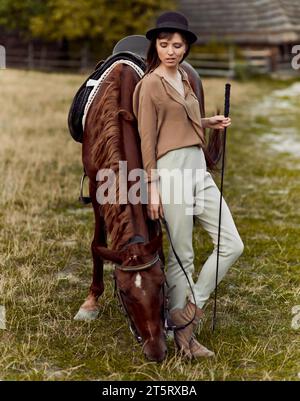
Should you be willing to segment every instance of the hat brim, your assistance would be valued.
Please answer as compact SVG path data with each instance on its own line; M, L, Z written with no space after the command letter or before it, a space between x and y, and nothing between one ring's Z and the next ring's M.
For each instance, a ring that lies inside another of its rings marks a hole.
M183 33L187 39L190 44L191 44L197 41L198 39L198 37L192 32L187 30L176 28L172 27L174 28L162 27L164 28L154 28L147 31L145 36L148 40L152 40L154 38L161 32L166 31Z

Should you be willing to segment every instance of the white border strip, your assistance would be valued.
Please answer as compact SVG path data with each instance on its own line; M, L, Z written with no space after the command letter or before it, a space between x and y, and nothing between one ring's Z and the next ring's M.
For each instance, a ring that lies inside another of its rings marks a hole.
M0 305L0 329L6 329L6 311L4 306Z
M85 106L84 113L82 120L83 131L84 131L86 118L90 107L97 93L100 88L102 83L115 66L119 64L126 64L130 66L136 71L141 79L144 74L144 73L142 69L132 62L128 60L125 60L121 59L112 64L101 76L98 80L94 80L92 79L88 80L86 86L94 86L94 88L91 92L88 98L87 102Z

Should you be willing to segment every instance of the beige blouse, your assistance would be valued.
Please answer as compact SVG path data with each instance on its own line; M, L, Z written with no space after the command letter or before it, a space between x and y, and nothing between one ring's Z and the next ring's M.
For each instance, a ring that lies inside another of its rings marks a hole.
M156 171L151 171L157 168L157 160L169 151L180 148L195 145L204 146L205 142L201 121L200 109L198 100L191 87L186 72L179 66L184 86L185 98L164 78L154 71L148 74L136 85L133 96L133 111L138 123L138 129L141 140L141 149L144 169L147 174L145 181L152 181L158 179L159 177Z

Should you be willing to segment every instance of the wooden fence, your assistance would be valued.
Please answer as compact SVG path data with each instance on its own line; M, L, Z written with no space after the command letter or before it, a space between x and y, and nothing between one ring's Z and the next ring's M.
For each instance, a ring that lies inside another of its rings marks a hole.
M66 55L66 52L57 50L50 49L45 46L37 49L31 44L27 46L21 47L6 48L6 64L7 68L20 68L33 69L47 71L74 71L79 72L84 71L88 71L94 68L98 60L90 56L86 48L84 48L77 54Z
M261 74L268 74L274 71L274 61L270 49L252 50L239 50L238 57L231 47L227 53L222 54L208 53L195 53L186 59L198 72L202 76L220 76L232 78L245 74L251 75L252 73ZM48 71L62 71L89 72L93 70L99 59L89 53L87 48L83 48L78 54L70 54L66 58L66 52L50 49L44 46L37 49L31 44L27 45L29 46L6 48L6 67L33 69ZM286 61L285 68L291 68ZM281 66L280 61L277 62L278 68Z
M230 78L232 78L243 71L248 71L249 73L266 74L272 72L271 57L271 51L267 49L257 50L240 50L238 58L231 48L227 53L220 54L208 53L202 53L194 54L187 59L187 60L198 72L201 76L224 76Z

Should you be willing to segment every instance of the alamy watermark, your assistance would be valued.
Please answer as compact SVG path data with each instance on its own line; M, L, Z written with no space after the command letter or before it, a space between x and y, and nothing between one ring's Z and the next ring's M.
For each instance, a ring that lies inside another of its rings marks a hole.
M0 306L0 329L6 329L6 314L5 307L1 305Z
M185 210L186 215L200 214L203 210L204 204L204 179L205 169L171 169L161 168L161 169L151 169L151 177L156 177L157 188L161 197L162 204L166 204L181 205ZM148 204L151 199L150 189L146 179L147 175L145 170L139 168L133 169L128 174L127 165L127 161L119 161L119 166L117 174L113 169L100 169L96 176L96 180L101 183L97 187L96 198L99 204L125 204L129 203L135 205L139 203L144 204Z
M291 64L293 69L297 70L300 69L300 45L294 45L292 49L292 54L296 54L292 59L292 60Z
M6 69L6 50L4 46L0 45L0 69Z
M292 319L291 326L291 328L295 330L299 330L300 328L300 305L294 305L292 309L292 315L294 315Z

